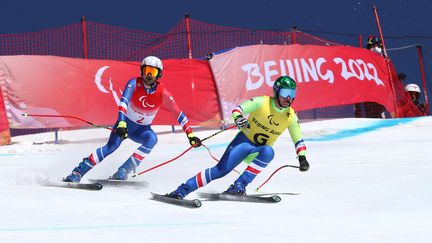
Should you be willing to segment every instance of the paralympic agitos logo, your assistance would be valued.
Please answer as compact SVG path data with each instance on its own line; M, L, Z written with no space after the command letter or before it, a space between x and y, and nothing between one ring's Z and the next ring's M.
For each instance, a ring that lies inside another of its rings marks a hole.
M120 103L120 98L122 94L122 90L120 89L119 88L120 97L114 89L111 77L109 78L108 83L109 81L109 85L108 87L110 91L109 92L103 84L102 85L103 82L102 77L104 73L110 66L104 66L100 68L99 68L95 75L95 79L94 81L99 91L100 91L103 93L111 93L117 105L118 104Z
M269 120L270 125L280 126L278 125L281 123L277 123L277 122L273 120L274 116L275 115L270 115L267 117Z

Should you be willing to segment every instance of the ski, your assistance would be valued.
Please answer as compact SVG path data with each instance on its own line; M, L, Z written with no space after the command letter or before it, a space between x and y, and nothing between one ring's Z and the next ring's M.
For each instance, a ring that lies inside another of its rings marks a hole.
M201 197L206 198L211 200L238 201L243 202L264 203L277 203L281 201L281 199L278 195L274 195L264 196L259 194L247 195L237 195L225 193L206 193L200 192L202 193L198 193Z
M145 188L149 187L149 183L146 181L126 181L122 180L106 179L88 179L88 181L92 183L97 183L106 186L114 186L128 187L141 188Z
M89 190L95 190L93 191L101 190L103 187L103 185L98 183L79 183L71 182L57 181L53 181L47 180L43 182L44 187L45 186L53 187L68 188L76 189Z
M202 204L200 200L196 199L190 199L192 200L186 199L181 199L171 198L166 196L151 192L152 198L152 199L157 201L166 203L174 205L179 206L190 208L197 208L201 207Z

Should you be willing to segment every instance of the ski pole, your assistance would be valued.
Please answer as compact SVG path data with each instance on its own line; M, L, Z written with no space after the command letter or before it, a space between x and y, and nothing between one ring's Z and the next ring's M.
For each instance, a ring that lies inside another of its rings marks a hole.
M83 119L79 117L66 115L57 115L39 114L32 114L22 113L22 116L27 117L25 116L36 117L45 117L62 118L67 118L76 119L86 123L90 125L98 128L102 128L110 130L113 130L113 128L109 126L105 126L96 124L93 123Z
M278 171L284 168L289 167L295 168L299 168L299 166L289 165L286 165L282 166L275 170L258 188L256 188L256 191L260 191L258 190L267 183Z
M133 177L135 177L145 173L162 166L171 162L179 158L193 148L193 146L191 146L188 148L180 154L173 158L169 160L152 167L148 169L133 175ZM225 131L237 127L234 125L222 130L221 130L201 140L201 142L205 141Z
M233 126L230 126L213 134L201 140L203 142L223 132L227 130L233 129L234 128L238 126L234 125L231 125Z

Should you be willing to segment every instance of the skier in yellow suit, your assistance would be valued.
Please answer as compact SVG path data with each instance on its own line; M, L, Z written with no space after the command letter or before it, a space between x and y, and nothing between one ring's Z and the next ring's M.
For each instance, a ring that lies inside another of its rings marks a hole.
M245 170L233 184L224 193L240 195L246 195L246 186L274 159L274 151L272 146L283 132L288 129L293 143L294 143L300 166L299 167L300 171L307 171L310 165L306 159L306 150L297 116L291 105L296 96L296 82L291 78L287 76L281 76L274 83L273 87L274 97L259 96L244 102L233 110L232 115L237 126L241 130L231 142L224 153L219 163L213 167L200 172L182 184L175 190L166 196L181 199L192 192L214 180L225 176L243 161L250 163ZM249 114L248 119L243 116Z

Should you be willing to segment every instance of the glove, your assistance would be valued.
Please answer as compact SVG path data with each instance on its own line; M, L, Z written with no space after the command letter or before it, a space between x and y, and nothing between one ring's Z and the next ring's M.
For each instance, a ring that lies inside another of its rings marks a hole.
M299 164L299 170L303 172L307 171L309 168L310 167L308 161L307 161L305 156L298 156Z
M125 121L120 121L118 124L116 129L115 130L116 134L120 137L124 139L126 139L128 136L128 132L127 125Z
M195 148L200 147L202 144L201 139L200 139L193 134L194 133L189 133L187 136L189 140L190 145Z
M236 117L234 121L237 126L240 130L244 128L250 128L250 125L247 119L241 115L240 115Z

